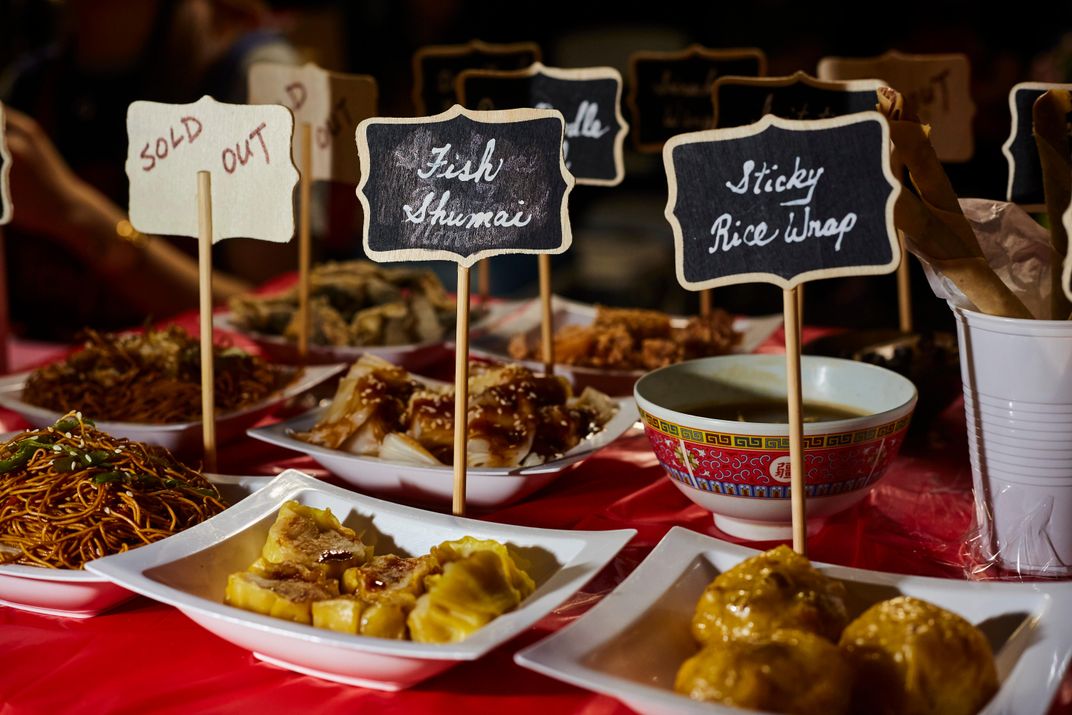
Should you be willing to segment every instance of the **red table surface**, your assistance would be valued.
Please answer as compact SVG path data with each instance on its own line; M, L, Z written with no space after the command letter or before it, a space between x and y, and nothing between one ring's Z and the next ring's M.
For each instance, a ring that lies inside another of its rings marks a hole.
M638 535L590 584L529 631L477 661L465 663L403 692L386 693L322 681L259 662L252 654L205 631L174 609L140 597L96 618L78 620L36 615L0 606L0 715L72 712L98 713L349 712L485 712L582 714L627 713L631 711L612 698L587 692L521 668L512 661L514 653L575 619L629 574L673 525L733 541L714 527L709 513L689 501L665 478L641 433L634 431L522 503L476 516L496 522L567 529L637 529ZM862 503L828 520L824 528L809 541L809 555L816 560L883 571L961 579L971 567L965 540L971 529L972 497L962 404L958 401L941 415L926 439L907 444L882 480ZM227 473L272 475L290 466L325 476L310 459L261 443L245 440L221 448L220 470ZM1050 714L1072 715L1072 678L1067 673ZM11 362L20 365L45 357L49 351L15 343ZM25 427L16 415L0 410L0 426L7 430ZM760 349L764 352L782 351L782 336L778 333ZM196 321L188 316L180 322L193 329Z

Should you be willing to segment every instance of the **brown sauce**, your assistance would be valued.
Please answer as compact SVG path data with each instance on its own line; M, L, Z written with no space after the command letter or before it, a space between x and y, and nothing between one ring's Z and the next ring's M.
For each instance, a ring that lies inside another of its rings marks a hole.
M786 402L777 400L752 400L722 403L703 403L678 410L694 416L741 422L774 423L788 423L788 407ZM809 401L805 401L803 407L803 421L807 423L812 422L822 422L852 418L868 415L869 411L846 405Z

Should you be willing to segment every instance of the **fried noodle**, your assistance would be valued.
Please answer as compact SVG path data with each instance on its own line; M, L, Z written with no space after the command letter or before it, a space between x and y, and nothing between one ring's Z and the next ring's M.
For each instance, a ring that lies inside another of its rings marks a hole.
M99 431L74 411L47 428L22 433L0 446L0 564L19 564L79 570L88 561L157 541L213 516L226 508L215 486L196 471L175 460L167 450L111 436Z
M176 325L163 330L150 330L137 334L101 334L88 329L85 348L64 360L33 371L25 385L22 399L28 403L63 413L78 410L98 420L124 421L161 424L199 420L201 415L200 350L198 341ZM215 404L219 412L235 410L260 401L284 385L289 380L289 374L259 358L232 347L214 346Z

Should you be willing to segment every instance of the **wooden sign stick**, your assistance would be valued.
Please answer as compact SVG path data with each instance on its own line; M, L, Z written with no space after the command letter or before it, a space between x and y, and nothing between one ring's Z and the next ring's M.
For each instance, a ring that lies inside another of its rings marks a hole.
M490 297L490 266L489 259L484 259L478 263L478 290L481 306L485 306Z
M465 510L467 455L468 364L469 348L469 315L470 273L469 268L459 264L457 275L456 306L456 318L454 436L454 475L452 509L454 515L463 517Z
M211 173L203 170L197 173L197 194L199 241L199 304L202 389L202 409L204 460L204 471L213 472L217 469L214 395L214 367L211 276L212 272L212 250L213 228L211 188Z
M802 401L800 343L799 335L800 323L797 288L783 290L783 306L786 341L786 367L789 427L791 511L793 539L793 549L802 555L806 555L807 526L805 504Z
M555 356L554 352L553 331L554 333L552 306L551 275L551 262L549 254L540 254L538 258L539 276L539 285L541 305L541 356L544 366L546 375L552 375L554 371Z
M902 231L898 231L901 254L901 260L896 273L897 281L899 329L902 333L911 333L913 328L911 294L908 256L905 246L905 239Z
M700 291L700 313L701 317L706 317L710 315L712 307L712 296L710 288Z
M299 322L298 351L300 360L304 363L307 359L311 328L310 323L310 313L311 223L312 147L312 129L310 123L304 121L300 126L300 133L302 164L300 169L299 216L299 280L298 284L299 312Z

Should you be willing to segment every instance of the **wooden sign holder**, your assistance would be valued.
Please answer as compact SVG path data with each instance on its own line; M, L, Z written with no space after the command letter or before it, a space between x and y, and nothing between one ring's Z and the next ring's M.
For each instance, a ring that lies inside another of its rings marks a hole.
M711 49L695 43L681 50L673 52L642 51L631 54L629 58L628 79L629 91L626 98L626 102L633 120L631 127L634 145L638 151L645 153L656 153L662 150L663 144L642 142L639 135L640 123L638 119L640 115L637 64L644 61L665 61L684 60L694 57L700 57L714 61L755 58L758 63L760 76L765 75L767 70L767 57L761 49L753 47Z
M471 54L486 55L507 55L531 51L537 63L543 58L539 44L531 42L522 42L501 44L497 43L488 43L478 39L473 39L467 43L456 45L430 45L419 48L413 55L412 64L414 79L414 87L411 95L416 115L421 116L426 115L428 110L425 104L422 92L425 81L422 59L428 56L441 57L458 57Z
M378 92L376 80L370 76L329 72L310 62L299 67L258 61L249 68L248 87L251 104L282 104L290 109L300 121L295 135L300 163L299 220L298 333L297 344L299 359L307 362L311 327L310 315L311 227L311 183L317 179L357 183L360 177L351 166L350 143L335 141L341 137L349 137L358 120L375 114ZM319 138L314 146L314 135Z
M468 106L474 98L468 97L466 89L466 80L471 78L518 79L530 78L539 75L567 82L582 82L596 80L610 80L616 82L617 87L614 99L614 120L618 126L613 142L613 159L616 175L608 180L574 175L576 185L617 186L624 178L624 142L630 128L621 111L622 89L622 78L618 71L609 67L591 67L572 69L548 67L537 61L527 68L516 70L490 70L470 69L459 73L455 80L455 92L462 106ZM547 375L553 374L555 361L554 348L554 331L552 301L552 269L550 256L543 254L538 257L539 295L541 310L541 358ZM489 293L490 269L485 260L480 265L479 282L481 299L486 302Z
M298 176L289 156L295 123L289 110L279 105L252 106L223 104L207 96L194 103L181 105L138 101L129 106L127 120L129 147L125 168L130 182L130 221L142 233L192 236L198 239L199 312L204 468L211 472L217 469L212 306L212 248L213 242L240 235L278 242L290 240L294 232L292 196ZM194 191L173 190L174 184L195 179Z
M492 256L519 253L538 254L542 265L546 258L549 271L549 253L561 253L568 249L572 240L568 211L568 198L575 180L566 168L560 145L558 152L558 168L564 189L557 216L561 230L561 244L553 249L539 249L508 247L484 249L464 255L440 248L405 247L383 251L373 249L370 244L370 229L374 207L365 191L370 178L372 157L367 130L373 125L425 125L449 122L459 116L484 124L508 124L539 119L557 119L559 123L559 143L563 139L565 123L561 113L553 110L517 109L488 112L467 110L458 104L449 110L431 117L411 118L380 118L362 121L355 132L360 162L364 168L356 193L363 209L363 244L367 255L373 260L386 261L448 260L458 263L457 282L457 323L455 343L455 389L453 489L452 508L455 515L464 515L466 500L467 448L468 431L467 416L468 392L470 268Z
M948 93L942 103L952 109L944 120L936 123L932 117L920 117L933 126L932 142L942 162L967 162L974 155L974 139L972 123L976 108L970 93L970 63L967 55L960 53L930 54L910 54L891 49L881 55L867 58L823 57L818 64L817 75L821 80L847 80L873 78L882 80L906 97L910 111L918 114L911 87L906 86L898 75L914 65L920 68L944 64L946 69L929 78L926 92ZM947 84L944 79L951 73L956 76L956 81Z
M675 246L677 279L683 287L693 290L702 290L723 285L753 282L768 282L782 287L786 359L787 398L789 422L790 479L793 549L806 556L807 541L800 344L802 329L800 315L803 286L807 281L841 276L889 273L899 265L901 254L893 225L895 204L900 192L900 185L891 169L889 127L885 119L876 114L874 120L881 124L884 150L879 157L883 175L891 189L885 205L885 221L888 228L891 260L885 264L871 264L864 266L844 266L805 270L788 279L775 273L763 272L732 274L707 280L691 281L685 274L684 230L675 212L678 202L679 182L673 159L674 149L683 145L744 138L763 133L770 126L797 131L815 130L839 127L858 123L860 114L821 120L791 121L768 115L755 124L679 135L669 140L662 151L668 182L668 196L665 215L673 230Z

